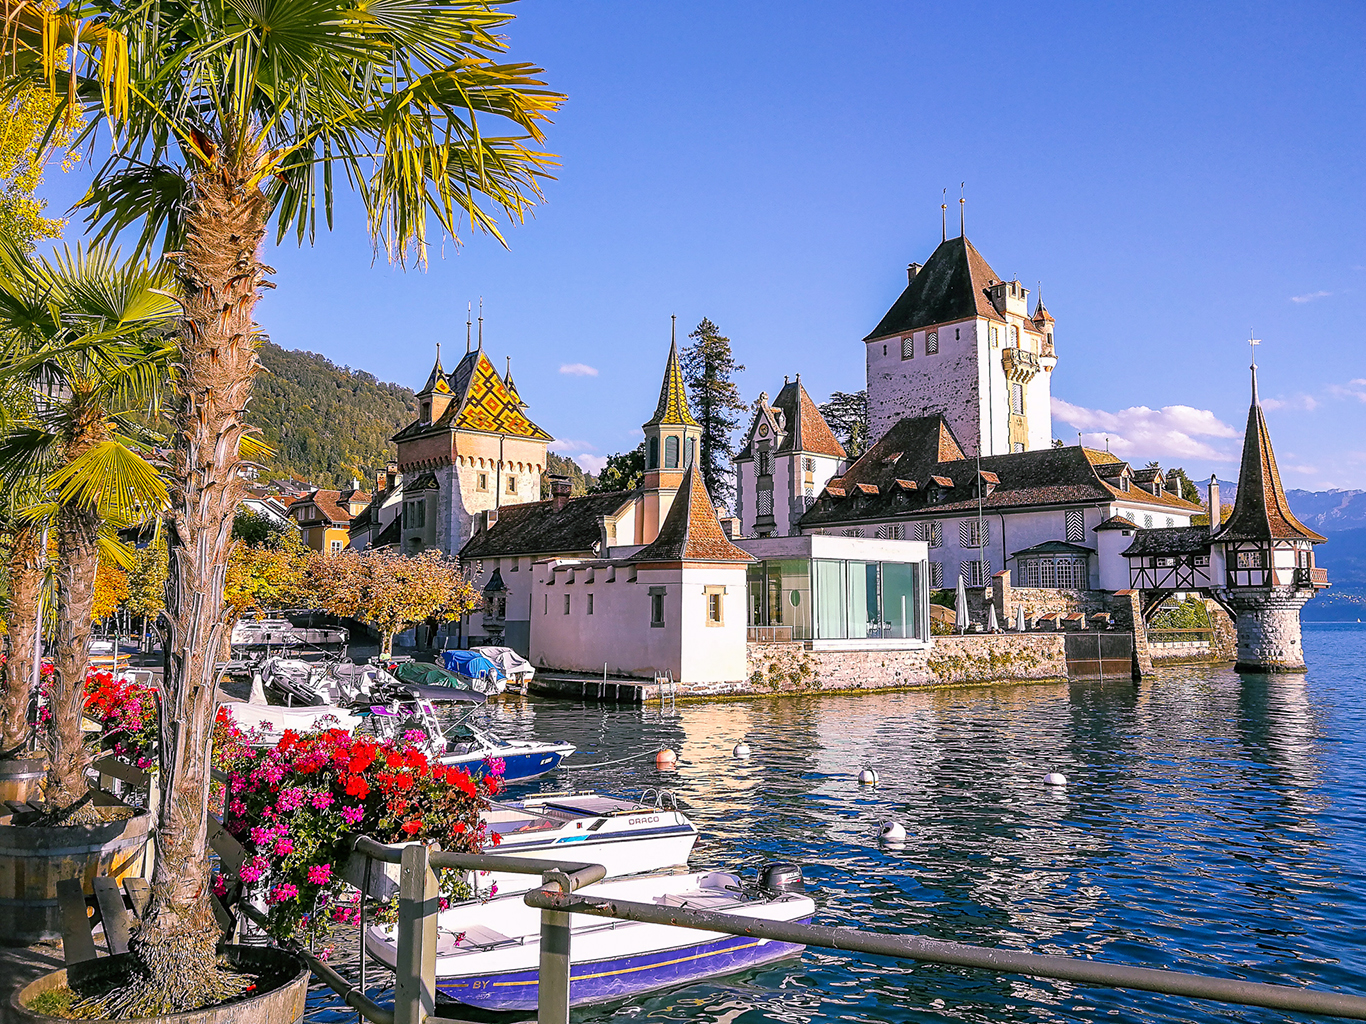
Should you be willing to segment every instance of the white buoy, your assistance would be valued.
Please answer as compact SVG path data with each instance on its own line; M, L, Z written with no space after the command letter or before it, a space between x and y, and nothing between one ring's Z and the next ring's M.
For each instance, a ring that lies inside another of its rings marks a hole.
M866 767L858 774L858 783L865 785L876 785L879 780L878 773L870 767Z
M751 751L749 746L743 742L739 742L733 749L733 756L737 758L744 758L750 756Z
M894 821L888 821L881 824L879 836L881 841L885 843L904 843L907 837L906 829L900 824Z
M1045 786L1054 787L1065 787L1069 783L1064 773L1052 772L1044 775L1043 782Z

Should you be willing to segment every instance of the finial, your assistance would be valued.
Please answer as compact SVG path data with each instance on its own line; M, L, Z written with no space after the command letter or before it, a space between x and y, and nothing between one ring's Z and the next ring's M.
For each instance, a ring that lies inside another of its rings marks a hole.
M676 344L676 314L671 314L671 346Z
M946 196L947 190L946 187L942 189L943 202L941 202L942 233L941 241L946 241L947 235L947 207Z
M439 365L440 362L440 348L441 348L439 340L436 343L436 360Z
M482 352L483 344L483 340L482 335L484 319L483 314L483 299L481 295L479 300L480 308L480 314L478 318L478 347Z
M1252 405L1260 405L1259 398L1257 376L1257 365L1255 361L1255 346L1259 345L1261 342L1253 336L1254 331L1250 328L1249 345L1252 358L1250 369L1251 373L1252 397Z
M472 312L472 302L467 300L467 355L471 349Z
M505 378L509 379L511 378L510 361L510 354L506 358L506 369Z
M960 237L964 237L965 233L965 199L963 195L963 190L965 187L965 182L960 182L960 197L959 201L960 209Z
M784 383L786 387L790 382L790 378L788 374L784 374Z

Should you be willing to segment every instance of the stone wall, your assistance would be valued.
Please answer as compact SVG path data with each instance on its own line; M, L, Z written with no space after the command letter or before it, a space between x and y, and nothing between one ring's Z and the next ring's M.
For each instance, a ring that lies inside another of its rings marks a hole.
M1106 591L1016 587L1011 584L1009 570L1004 570L993 577L992 586L984 597L995 605L999 623L1003 628L1014 622L1018 606L1024 605L1027 622L1032 628L1039 616L1060 613L1066 614L1081 612L1089 618L1094 613L1111 611L1112 595ZM972 611L972 596L969 592L969 606ZM979 614L985 614L984 606Z
M1302 672L1306 670L1301 642L1300 610L1313 592L1307 589L1280 586L1221 591L1221 595L1236 613L1236 667L1239 671L1256 672Z

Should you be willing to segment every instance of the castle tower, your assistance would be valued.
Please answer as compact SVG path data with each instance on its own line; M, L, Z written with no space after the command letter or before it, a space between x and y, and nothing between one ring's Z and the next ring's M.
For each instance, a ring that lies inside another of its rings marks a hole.
M419 404L419 423L432 423L441 418L453 397L451 389L441 363L439 342L435 361L424 388L416 394Z
M1319 587L1327 586L1326 573L1314 567L1313 546L1326 539L1300 523L1291 511L1282 486L1258 394L1255 362L1252 369L1252 398L1246 427L1237 492L1232 516L1220 526L1216 489L1211 508L1211 579L1224 581L1224 585L1213 588L1215 596L1235 615L1237 634L1237 670L1249 672L1305 672L1301 638L1300 609ZM1221 575L1216 559L1223 561Z
M943 414L968 453L991 455L1048 448L1051 444L1051 374L1056 364L1053 343L1053 318L1040 304L1032 318L1028 311L1028 290L1017 280L1002 280L965 236L943 240L923 266L913 262L908 268L908 286L865 340L870 439L877 439L901 418Z
M643 425L646 452L641 511L636 521L636 543L649 543L657 536L682 482L684 473L696 460L703 431L690 412L675 341L672 340L655 414Z
M740 518L742 536L788 536L797 532L795 525L830 480L843 470L846 454L803 385L799 374L794 382L785 378L784 385L770 405L766 392L760 394L749 429L735 457L736 483L736 515Z

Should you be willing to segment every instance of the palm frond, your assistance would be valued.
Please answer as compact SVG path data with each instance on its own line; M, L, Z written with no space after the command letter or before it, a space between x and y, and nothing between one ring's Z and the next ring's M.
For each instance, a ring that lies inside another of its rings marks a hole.
M169 498L165 482L152 464L132 449L114 440L106 440L97 443L48 475L47 487L55 492L58 503L97 509L105 520L121 526L130 525L167 506Z

